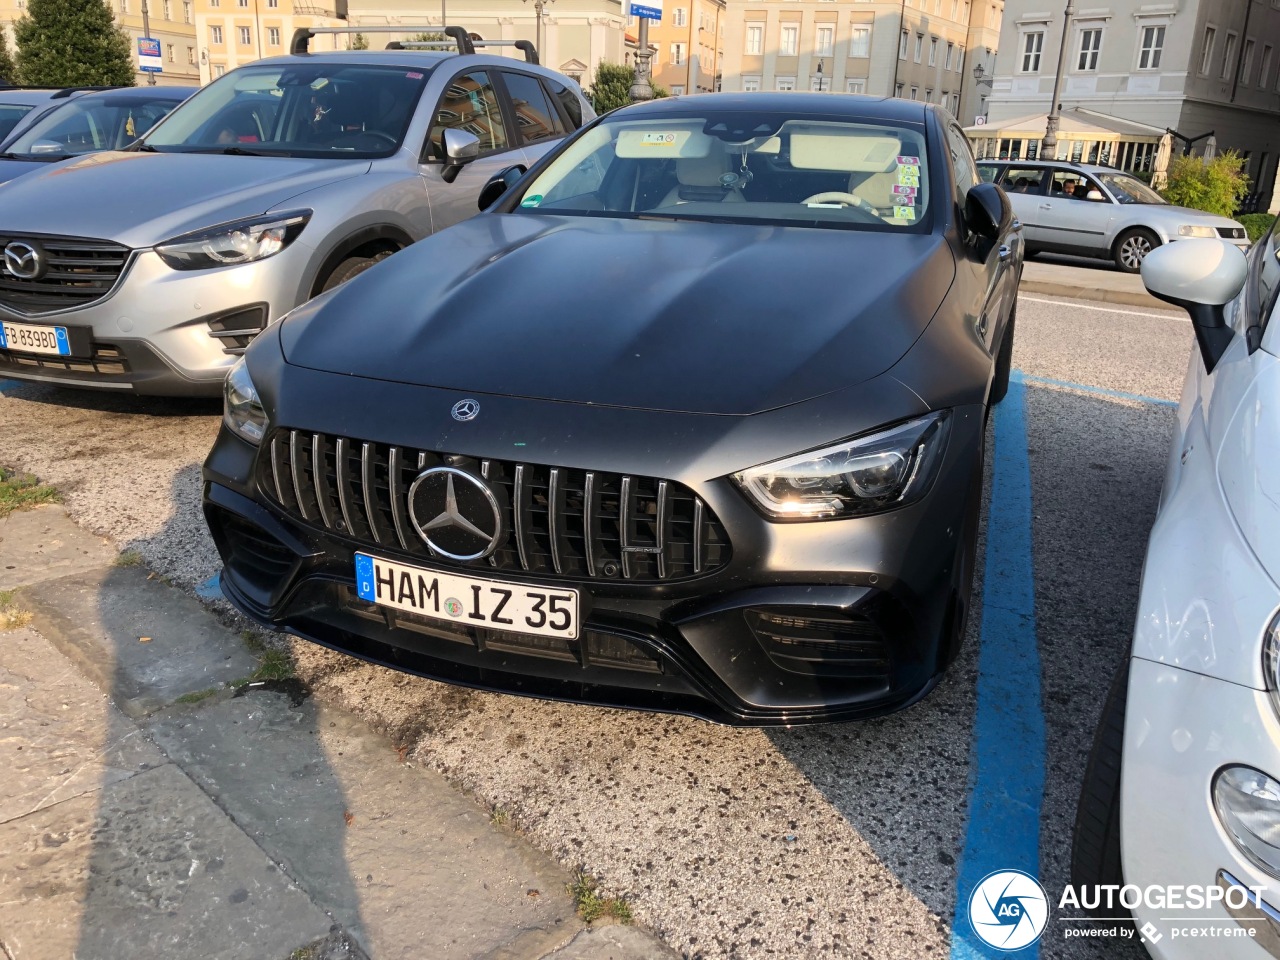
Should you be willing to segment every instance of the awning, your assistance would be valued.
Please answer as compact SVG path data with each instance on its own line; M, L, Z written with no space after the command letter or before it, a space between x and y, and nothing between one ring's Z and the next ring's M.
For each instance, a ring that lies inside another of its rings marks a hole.
M1070 109L1061 111L1058 137L1062 140L1159 140L1166 132L1162 129L1083 109ZM1048 117L1047 112L1008 120L995 124L974 125L964 128L967 135L974 138L1028 139L1039 140L1045 137Z

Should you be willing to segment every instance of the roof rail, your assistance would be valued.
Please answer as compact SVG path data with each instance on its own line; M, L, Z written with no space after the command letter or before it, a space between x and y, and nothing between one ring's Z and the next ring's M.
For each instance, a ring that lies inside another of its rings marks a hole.
M527 40L501 41L469 40L469 44L473 49L467 52L475 52L474 48L510 46L520 50L524 55L526 62L536 65L540 63L536 49L533 43ZM387 44L386 49L400 50L405 49L428 49L453 47L454 43L450 41L392 41Z
M453 41L421 41L424 46L456 47L459 54L475 53L472 41L464 28L457 26L440 27L432 25L421 26L399 25L393 26L304 27L296 28L289 49L292 55L301 55L309 53L309 40L315 36L325 34L380 34L443 33ZM391 41L387 49L408 49L410 44Z
M118 85L80 86L65 87L57 86L28 86L11 84L0 82L0 90L24 91L28 90L37 91L50 90L54 91L50 99L57 99L69 97L74 93L121 89Z

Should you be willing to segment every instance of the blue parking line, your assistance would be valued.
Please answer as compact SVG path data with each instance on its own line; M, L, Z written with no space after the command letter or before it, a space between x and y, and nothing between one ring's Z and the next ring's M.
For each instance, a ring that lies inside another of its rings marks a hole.
M957 871L956 903L950 955L953 960L1007 956L1005 952L985 946L973 931L968 914L969 897L984 877L997 870L1014 869L1038 876L1040 819L1045 769L1045 730L1041 699L1041 669L1037 643L1032 558L1032 511L1026 416L1026 378L1015 371L1005 400L994 408L994 441L991 503L987 524L983 603L978 661L977 702L970 761L968 825ZM1037 944L1016 953L1027 960L1040 956Z
M1052 386L1113 398L1175 408L1179 405L1177 401L1156 398L1148 396L1051 378L1026 374L1019 374L1022 381L1030 384Z

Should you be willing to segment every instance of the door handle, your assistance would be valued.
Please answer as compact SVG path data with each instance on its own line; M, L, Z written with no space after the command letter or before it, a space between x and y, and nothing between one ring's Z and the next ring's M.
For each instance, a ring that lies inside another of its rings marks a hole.
M1046 204L1041 204L1039 208L1043 210L1048 210L1052 209L1052 204L1044 203Z
M1001 263L1008 262L1012 256L1012 249L1007 245L1000 245L998 252L999 260Z

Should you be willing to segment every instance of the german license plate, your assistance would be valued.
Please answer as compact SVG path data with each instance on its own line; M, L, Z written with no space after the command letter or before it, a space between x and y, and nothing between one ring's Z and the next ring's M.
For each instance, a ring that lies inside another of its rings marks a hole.
M0 347L15 352L69 356L71 352L66 327L34 325L5 321L0 323Z
M365 601L437 620L519 633L577 639L579 631L579 595L577 590L543 587L448 574L407 565L362 553L355 553L356 593Z

